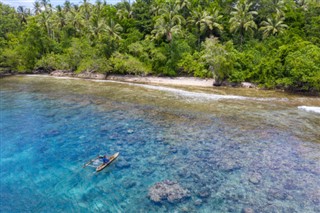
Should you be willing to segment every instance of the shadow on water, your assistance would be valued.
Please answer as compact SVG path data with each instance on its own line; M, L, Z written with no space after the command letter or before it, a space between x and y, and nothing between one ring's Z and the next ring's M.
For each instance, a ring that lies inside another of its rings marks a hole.
M1 78L0 130L1 134L1 169L0 173L1 195L0 212L19 212L24 211L39 212L66 211L85 212L89 210L97 212L240 212L247 207L259 212L319 212L320 201L319 197L320 175L319 165L320 147L320 119L319 114L298 109L300 105L320 106L320 98L289 96L268 91L226 90L217 90L193 88L173 88L110 82L95 82L80 80L20 77ZM190 191L190 197L176 203L164 201L160 204L153 203L148 197L148 189L156 183L167 179L176 181L184 188ZM91 167L83 169L81 165L98 154L110 154L120 151L120 157L112 165L97 175Z

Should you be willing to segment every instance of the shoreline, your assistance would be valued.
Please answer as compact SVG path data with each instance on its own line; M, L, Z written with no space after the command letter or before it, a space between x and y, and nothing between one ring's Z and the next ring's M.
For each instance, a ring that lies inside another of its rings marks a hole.
M107 76L105 80L120 81L124 82L137 83L158 84L164 85L179 86L186 86L207 87L213 87L214 80L212 79L204 79L192 77L161 77L147 76L145 77L141 76L123 75L125 76L115 75L109 75L111 76Z
M214 78L205 78L205 79L194 77L165 77L147 76L125 75L119 75L111 74L113 75L108 75L97 73L92 73L88 72L76 74L72 72L68 72L59 70L48 73L23 73L19 74L15 73L3 73L0 78L18 75L43 76L58 78L83 79L92 80L113 81L133 83L137 83L158 85L195 87L210 88L243 88L259 90L267 90L258 87L254 84L249 82L242 82L235 85L228 84L221 86L214 86ZM294 95L308 96L315 97L319 97L320 94L316 92L308 92L290 91L275 89L269 89L272 91L282 92Z

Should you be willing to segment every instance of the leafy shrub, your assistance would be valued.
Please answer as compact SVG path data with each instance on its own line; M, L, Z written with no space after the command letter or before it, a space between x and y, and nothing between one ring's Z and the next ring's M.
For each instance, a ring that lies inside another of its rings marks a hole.
M98 50L92 47L87 39L82 38L84 39L73 38L72 41L71 47L69 47L66 51L66 57L70 66L72 70L77 70L77 69L81 62L84 58L99 58Z
M146 75L149 74L151 71L151 69L143 63L136 58L130 55L125 55L117 52L115 53L114 53L110 59L110 61L113 67L113 71L114 73L125 74Z
M201 62L200 54L197 52L195 52L192 56L190 53L184 54L181 60L179 61L178 66L181 71L182 69L182 73L184 73L188 75L191 75L195 77L199 77L203 78L210 77L212 76L211 72L210 72L206 69L204 64L202 60Z
M81 61L79 66L77 70L77 72L81 72L85 71L92 72L105 73L109 73L112 71L112 67L110 61L109 61L105 58L100 58L96 59L86 58Z
M285 69L286 75L282 78L278 80L278 83L282 83L286 86L298 88L302 90L306 90L308 91L314 89L320 91L320 48L313 44L309 44L300 49L293 52L289 53L285 59Z
M215 84L220 86L222 82L228 78L233 71L234 70L235 60L235 55L236 51L233 47L233 46L232 42L228 42L224 45L218 42L217 38L207 38L204 44L204 49L202 52L202 58L205 62L205 63L208 67L208 69L212 71L213 76L215 79Z
M52 53L49 54L44 56L39 60L37 62L35 66L35 69L41 69L46 71L59 70L67 70L71 68L65 55L61 55Z
M0 59L0 66L3 67L10 67L12 69L17 69L18 65L19 66L21 59L17 53L14 49L6 48L1 52Z

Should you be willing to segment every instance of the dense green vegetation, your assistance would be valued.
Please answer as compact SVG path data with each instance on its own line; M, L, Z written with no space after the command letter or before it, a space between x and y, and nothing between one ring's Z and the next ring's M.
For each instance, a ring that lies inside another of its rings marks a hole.
M215 77L217 85L225 81L234 82L248 81L256 83L266 88L282 88L306 91L320 91L320 0L314 0L187 0L137 0L132 3L125 1L112 6L103 1L98 0L93 3L86 0L79 6L66 1L62 6L52 7L49 0L41 0L34 3L34 8L19 7L15 9L0 3L0 68L17 71L45 70L49 71L58 69L69 70L76 72L93 71L104 73L173 76L179 75L203 77Z

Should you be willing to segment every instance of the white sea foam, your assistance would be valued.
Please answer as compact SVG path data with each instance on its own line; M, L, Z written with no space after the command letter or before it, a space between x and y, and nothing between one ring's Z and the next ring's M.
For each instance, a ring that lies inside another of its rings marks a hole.
M320 113L320 107L310 106L298 106L298 109L304 110L308 112L311 112Z
M287 99L285 98L263 98L249 97L233 95L223 95L206 93L196 92L192 92L180 89L171 88L169 87L157 86L141 84L137 84L129 83L136 86L140 86L145 88L163 91L175 94L181 97L184 97L192 99L196 99L197 101L206 100L246 100L267 101L276 101L274 100L283 101L287 101Z
M216 100L225 99L233 99L244 100L248 97L231 95L226 95L210 94L206 93L192 92L180 89L178 89L167 87L160 86L146 85L139 85L141 86L150 89L168 92L173 93L177 95L189 98L196 99Z

